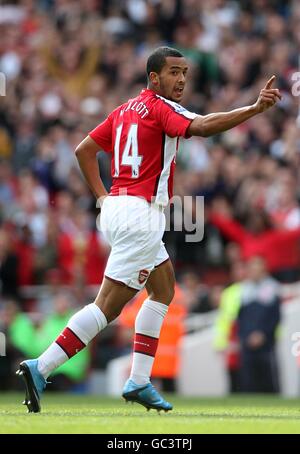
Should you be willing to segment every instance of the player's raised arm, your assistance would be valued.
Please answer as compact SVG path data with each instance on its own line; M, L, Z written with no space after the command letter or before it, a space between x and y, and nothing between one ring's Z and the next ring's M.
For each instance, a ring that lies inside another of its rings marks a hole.
M204 116L197 116L191 123L187 131L189 135L201 136L206 137L229 130L256 115L263 112L274 105L281 97L280 91L271 87L275 79L274 74L268 81L265 86L260 92L258 99L253 105L243 107L227 112L214 113Z
M81 170L90 188L97 199L106 196L107 192L100 177L99 170L98 162L96 156L99 150L99 146L91 137L87 136L77 147L75 151L76 156Z

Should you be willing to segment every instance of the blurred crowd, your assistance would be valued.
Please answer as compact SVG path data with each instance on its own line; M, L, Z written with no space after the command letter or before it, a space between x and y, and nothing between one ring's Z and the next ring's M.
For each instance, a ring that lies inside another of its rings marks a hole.
M118 105L135 96L146 85L145 64L149 53L160 45L173 45L187 57L190 67L183 105L200 114L229 110L255 101L259 92L271 75L276 74L275 86L281 89L283 97L278 106L230 131L208 139L195 137L180 143L175 181L175 194L195 196L190 213L195 211L198 196L205 196L205 234L202 242L185 243L185 230L166 232L165 241L184 295L187 312L204 312L217 308L223 287L231 282L230 270L254 256L264 256L269 273L281 282L299 281L300 265L300 208L299 204L300 162L300 129L299 98L295 92L295 73L300 70L300 3L296 0L121 0L11 0L0 2L0 71L6 75L6 95L0 98L0 277L2 298L18 301L19 309L49 315L55 306L53 302L64 285L69 287L73 308L88 303L87 287L100 284L109 250L96 226L97 210L94 199L81 176L74 155L75 146ZM108 189L110 184L110 163L108 154L98 153L101 175ZM35 285L45 286L45 290L35 294ZM116 350L123 344L118 339Z

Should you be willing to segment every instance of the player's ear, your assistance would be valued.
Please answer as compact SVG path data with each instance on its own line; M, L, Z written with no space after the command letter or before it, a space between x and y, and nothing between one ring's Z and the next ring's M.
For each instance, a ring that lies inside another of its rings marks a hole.
M157 73L155 72L150 72L149 77L150 81L154 86L158 86L159 84L159 77Z

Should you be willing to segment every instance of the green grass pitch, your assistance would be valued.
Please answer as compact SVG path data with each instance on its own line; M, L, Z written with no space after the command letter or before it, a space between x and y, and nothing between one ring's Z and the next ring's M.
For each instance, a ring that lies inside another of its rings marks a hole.
M137 404L127 404L121 399L116 399L94 396L49 393L44 396L42 403L42 414L27 414L24 406L20 405L23 394L2 393L0 397L0 433L95 433L118 434L137 434L141 433L158 434L162 433L177 434L200 433L210 434L225 433L300 433L300 399L285 399L277 397L253 396L245 396L222 398L184 398L170 395L166 396L174 405L174 410L168 414L163 413L159 414L153 410L148 413L145 409Z

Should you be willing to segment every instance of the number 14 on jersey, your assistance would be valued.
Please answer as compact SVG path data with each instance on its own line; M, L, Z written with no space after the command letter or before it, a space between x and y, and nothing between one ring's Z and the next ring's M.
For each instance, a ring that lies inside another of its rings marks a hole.
M123 151L120 152L120 143L123 125L124 124L120 124L116 129L116 137L114 149L115 172L114 177L119 177L120 171L120 166L130 166L132 170L132 178L139 178L139 170L142 160L142 156L138 155L138 145L137 134L138 124L131 124L127 136L126 144Z

